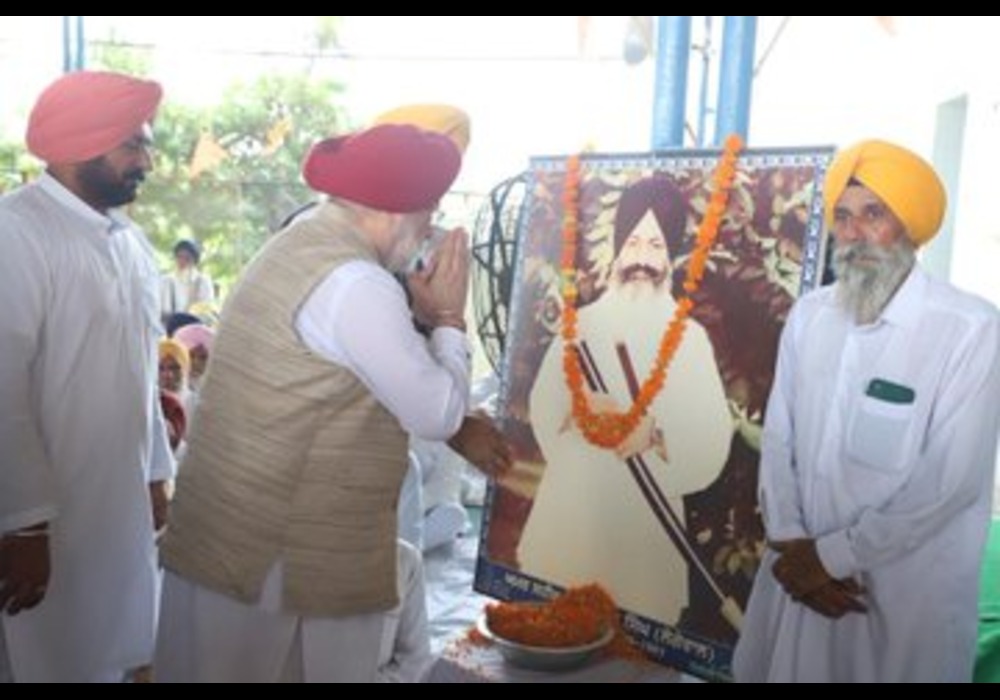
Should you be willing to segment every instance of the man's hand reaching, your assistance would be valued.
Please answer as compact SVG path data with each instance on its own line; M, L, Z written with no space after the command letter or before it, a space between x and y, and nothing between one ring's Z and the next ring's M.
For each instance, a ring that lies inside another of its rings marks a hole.
M481 411L466 416L458 432L447 442L450 447L486 475L496 479L511 468L512 460L511 450L502 433L498 430L489 416Z

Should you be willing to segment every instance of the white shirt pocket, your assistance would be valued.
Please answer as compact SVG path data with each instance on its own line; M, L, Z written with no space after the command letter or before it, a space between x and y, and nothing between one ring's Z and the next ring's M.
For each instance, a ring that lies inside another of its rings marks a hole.
M907 439L913 419L914 404L899 404L864 396L860 401L853 416L847 440L847 452L852 458L866 466L879 471L888 472L899 472L905 466L907 453Z

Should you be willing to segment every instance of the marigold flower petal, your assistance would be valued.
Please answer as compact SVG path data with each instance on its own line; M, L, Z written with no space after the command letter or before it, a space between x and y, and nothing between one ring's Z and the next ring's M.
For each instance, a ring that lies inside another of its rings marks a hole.
M573 417L585 438L594 445L608 449L615 449L635 430L665 385L670 366L680 346L694 303L691 298L699 290L729 202L730 193L737 174L737 163L744 141L734 133L726 138L723 155L709 180L711 196L695 240L695 248L689 261L683 287L688 296L679 300L674 314L663 334L651 372L642 383L639 392L631 406L622 414L597 414L591 409L577 353L577 326L576 301L578 297L576 262L580 222L579 201L582 178L580 155L568 157L561 201L564 207L562 223L561 290L563 305L561 336L565 343L563 363L565 379L570 392Z

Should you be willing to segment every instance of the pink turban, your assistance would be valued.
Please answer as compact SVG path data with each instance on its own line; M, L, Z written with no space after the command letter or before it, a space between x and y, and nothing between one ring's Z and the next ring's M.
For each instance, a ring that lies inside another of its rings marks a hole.
M384 124L351 135L320 141L310 149L303 167L303 178L312 189L377 210L393 213L411 213L435 208L438 201L448 190L458 173L461 163L461 154L452 140L445 136L406 125Z
M64 75L46 88L38 99L30 115L26 138L29 151L45 162L53 164L81 163L106 154L118 147L154 116L162 96L160 84L110 72L81 71Z
M194 350L199 347L203 347L210 353L215 333L211 328L202 324L192 324L178 329L173 336L175 340L185 347L189 352Z

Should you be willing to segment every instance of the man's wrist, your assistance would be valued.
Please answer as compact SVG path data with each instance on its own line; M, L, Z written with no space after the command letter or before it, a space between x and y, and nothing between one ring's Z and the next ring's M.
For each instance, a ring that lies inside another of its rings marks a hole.
M434 317L433 324L434 328L449 327L460 331L464 333L467 331L464 315L456 313L445 312L439 314Z

